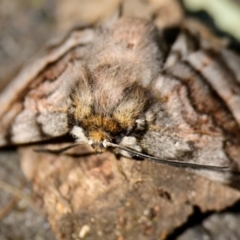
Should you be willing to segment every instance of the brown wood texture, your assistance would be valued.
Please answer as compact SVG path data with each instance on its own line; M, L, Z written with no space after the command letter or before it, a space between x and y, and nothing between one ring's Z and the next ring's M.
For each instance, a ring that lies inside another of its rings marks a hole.
M188 221L189 217L193 215L196 207L203 213L220 211L229 207L239 200L239 191L201 176L195 172L163 165L148 161L139 161L122 157L118 158L112 153L97 154L93 153L91 148L85 146L70 150L60 155L33 152L34 149L43 148L42 144L20 148L21 166L24 174L32 184L34 192L43 200L48 219L55 234L58 239L115 239L122 240L141 239L164 239L176 229ZM149 1L146 5L138 1L128 1L123 9L127 16L155 17L155 23L159 29L164 29L168 26L175 27L181 23L186 26L181 29L175 42L169 50L162 77L155 81L152 89L170 100L163 106L171 110L171 101L176 95L180 99L178 103L187 103L176 109L176 113L180 111L185 120L172 116L168 118L176 125L186 124L176 135L181 138L180 143L184 145L184 140L195 141L197 147L191 156L199 163L208 164L209 158L213 158L212 163L218 164L220 160L214 158L220 152L226 157L221 164L229 164L231 171L217 176L207 173L208 177L222 181L239 189L239 165L240 159L239 136L239 84L240 80L239 61L239 55L226 49L226 41L216 37L207 29L195 22L184 19L178 3L172 1L166 5L163 1ZM62 54L54 55L54 48L48 48L49 52L35 66L28 65L30 70L24 79L25 83L38 75L37 83L47 78L55 79L65 68L68 62L83 52L73 51L62 58ZM158 150L154 149L154 128L145 139L142 144L148 145L150 153L163 154L169 146L163 138ZM64 144L44 145L44 147L59 148ZM4 119L6 126L10 125L11 114ZM164 88L160 88L171 78L172 84ZM209 138L198 137L203 133L209 133ZM18 105L13 109L20 112L23 108ZM51 64L59 61L58 68ZM171 135L175 127L166 132ZM215 132L217 141L213 141ZM14 93L12 98L19 97ZM64 20L61 27L65 28ZM173 152L178 152L177 146ZM91 18L90 22L97 22ZM44 69L44 75L40 70ZM192 160L186 157L186 161Z
M164 239L176 228L184 224L193 213L196 205L202 213L209 211L219 211L234 204L240 197L239 192L221 184L181 169L165 166L147 161L139 162L125 158L116 159L114 155L110 153L81 157L84 152L89 153L90 149L71 150L67 155L56 156L42 153L38 154L34 153L32 147L20 150L21 166L25 175L32 182L34 191L44 199L44 207L47 213L49 221L58 239L82 239L102 239Z

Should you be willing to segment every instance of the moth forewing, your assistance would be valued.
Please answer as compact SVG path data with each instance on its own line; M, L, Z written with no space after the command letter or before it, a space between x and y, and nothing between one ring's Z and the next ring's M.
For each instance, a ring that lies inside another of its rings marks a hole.
M221 65L223 61L221 59L215 59L214 54L210 54L203 52L197 52L192 54L187 57L187 61L194 67L198 70L201 70L202 74L208 81L212 88L218 93L230 110L236 120L240 125L240 113L239 109L240 103L240 88L235 75L229 68L228 70L228 64L225 70Z
M72 86L78 76L75 76L75 72L79 70L79 64L77 63L86 57L86 51L94 38L95 31L91 28L85 27L76 28L61 40L53 42L25 67L19 74L0 95L0 145L17 144L22 144L45 140L54 137L60 136L68 132L68 122L67 117L69 90Z

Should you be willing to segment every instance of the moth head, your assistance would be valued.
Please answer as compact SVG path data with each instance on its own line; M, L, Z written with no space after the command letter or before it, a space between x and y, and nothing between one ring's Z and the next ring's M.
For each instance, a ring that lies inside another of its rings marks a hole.
M99 114L97 115L91 115L91 117L82 120L81 124L84 130L85 135L88 139L88 144L89 144L93 147L95 151L100 153L105 151L106 149L104 142L112 142L117 134L122 130L120 126L112 118Z
M81 126L74 126L71 132L71 134L75 137L77 142L86 143L92 146L95 151L99 153L105 152L110 143L116 143L125 146L131 147L140 151L137 146L137 142L135 137L130 136L126 136L129 129L123 129L120 125L115 119L104 116L91 116L91 118L83 120L81 123ZM142 129L144 120L137 119L135 125L136 128Z
M90 114L82 118L75 119L76 126L74 125L71 132L72 136L76 139L76 142L82 143L86 143L92 146L95 151L99 153L105 152L109 147L114 148L114 152L122 155L126 157L132 157L132 154L127 151L127 147L138 152L143 151L138 141L142 134L146 133L147 127L147 121L143 113L136 107L134 105L128 104L130 102L123 102L117 106L111 114L94 113L94 111L90 111ZM126 147L125 149L116 148L116 145ZM81 115L81 114L76 113L76 108L74 117ZM135 113L132 108L132 107L135 107Z
M118 72L111 69L110 73L108 72L94 74L84 69L82 76L74 87L71 93L72 104L69 113L71 121L70 124L73 128L71 134L75 137L77 141L86 142L92 146L97 152L103 152L106 148L106 144L102 144L105 142L120 144L123 138L127 136L134 136L145 131L147 126L145 119L145 115L146 109L150 106L149 102L150 97L148 91L124 75L124 79L118 80ZM101 79L102 75L104 75L104 79ZM114 77L117 79L112 79Z

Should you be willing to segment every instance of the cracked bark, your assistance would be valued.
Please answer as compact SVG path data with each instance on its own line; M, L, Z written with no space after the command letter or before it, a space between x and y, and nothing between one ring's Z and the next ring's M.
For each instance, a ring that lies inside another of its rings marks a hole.
M80 235L87 239L150 239L165 239L172 231L186 222L188 218L194 211L196 205L203 213L209 211L219 211L234 204L240 197L239 192L221 184L209 180L185 170L145 161L137 161L124 158L118 159L111 153L107 153L100 155L92 155L81 157L84 152L91 150L79 146L77 150L72 150L66 155L58 156L33 152L31 147L20 149L21 165L24 173L33 184L33 188L44 201L46 211L53 230L59 239L79 239Z

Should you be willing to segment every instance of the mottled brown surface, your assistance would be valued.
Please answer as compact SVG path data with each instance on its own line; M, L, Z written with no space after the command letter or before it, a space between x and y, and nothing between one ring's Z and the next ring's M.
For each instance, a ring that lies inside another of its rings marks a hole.
M84 239L163 239L177 227L181 226L193 212L193 207L198 206L203 213L209 211L218 211L231 205L240 198L239 192L188 172L184 170L153 163L148 161L140 162L124 158L117 160L111 153L81 157L84 152L89 152L90 149L69 150L69 155L58 156L47 154L35 154L31 147L20 150L21 160L21 166L24 173L33 184L33 189L43 198L50 223L54 231L60 239L78 239L81 229L86 225L90 228Z
M56 235L63 239L79 239L79 233L88 227L89 231L86 235L86 239L163 239L172 231L186 222L188 217L194 212L194 206L198 207L203 213L207 211L219 211L235 203L239 198L238 192L222 185L190 173L184 170L160 165L149 162L138 162L123 158L118 160L111 154L97 155L86 157L62 155L58 156L34 153L31 148L21 149L21 167L25 175L32 183L33 191L38 197L33 198L37 206L42 208L47 212L49 221ZM7 1L1 1L0 9L4 13L9 13L5 21L0 21L4 26L1 35L0 69L1 81L7 81L22 62L27 60L51 36L69 28L75 22L97 21L94 19L84 19L90 14L85 14L85 18L81 20L78 8L84 13L93 12L83 10L71 1L59 1L57 5L52 1L34 1ZM54 239L43 215L37 214L28 207L29 203L24 202L24 197L22 203L16 206L10 214L0 222L0 233L1 239L40 239ZM19 186L18 182L24 180L19 171L17 157L11 152L0 153L1 167L1 179L15 185L15 180L17 189L29 192L31 188ZM152 10L148 5L137 1L129 1L130 9L135 9L128 14L149 14ZM15 196L8 192L1 190L1 209ZM181 13L174 14L175 19L168 17L167 11L163 10L172 25L181 20ZM216 226L222 229L227 226L220 225L222 219L215 215L216 223L212 229ZM189 235L182 239L193 239L193 235ZM158 4L165 1L149 1ZM7 6L12 11L7 11L3 6ZM41 198L46 203L43 207ZM212 232L217 236L218 231ZM88 1L81 1L86 5ZM236 217L230 213L230 217ZM179 8L175 5L173 9ZM237 223L235 229L239 228ZM236 223L236 219L231 221ZM88 8L92 10L92 6Z

